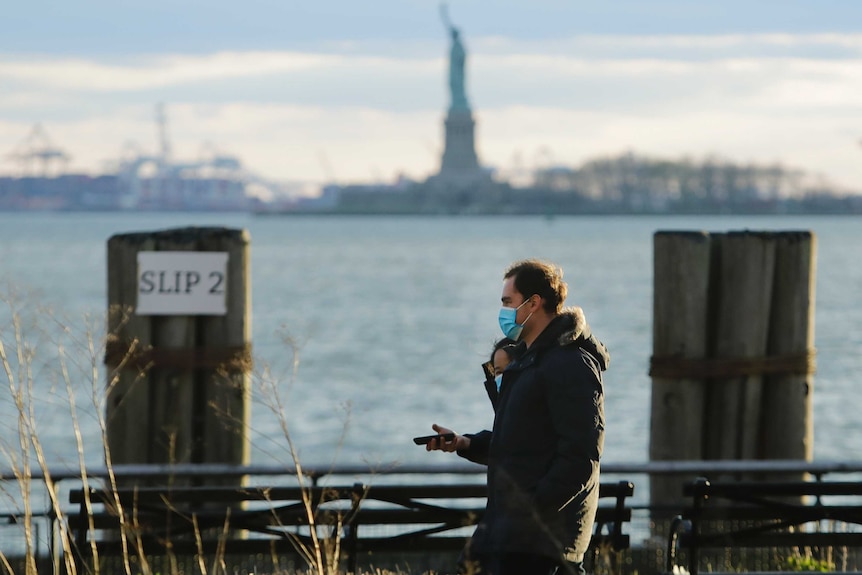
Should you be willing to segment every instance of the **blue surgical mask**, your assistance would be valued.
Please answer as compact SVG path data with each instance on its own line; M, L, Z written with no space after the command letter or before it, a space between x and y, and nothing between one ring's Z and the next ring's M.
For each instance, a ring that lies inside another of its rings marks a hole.
M520 337L523 327L532 315L532 313L525 319L523 324L516 324L517 311L531 299L529 298L516 308L506 307L502 307L499 312L498 317L499 324L503 334L510 339L517 341Z
M502 374L500 374L495 377L495 380L496 386L498 393L501 387L502 378Z

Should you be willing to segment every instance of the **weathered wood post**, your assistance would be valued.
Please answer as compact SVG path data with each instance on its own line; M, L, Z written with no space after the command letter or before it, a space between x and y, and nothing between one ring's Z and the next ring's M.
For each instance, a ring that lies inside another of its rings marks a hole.
M201 461L207 463L230 462L248 464L250 455L247 428L250 417L251 395L250 377L252 366L250 350L251 332L251 318L250 259L248 255L248 236L246 232L241 242L233 235L214 235L208 238L207 249L227 254L227 274L225 288L237 304L233 307L229 306L225 315L201 316L199 343L206 350L224 350L224 361L213 361L201 371L198 383L198 394L203 406L199 434L206 440L198 447Z
M249 268L249 236L246 230L192 227L151 232L114 235L108 242L108 337L105 361L108 367L106 419L109 464L128 463L248 463L249 449L247 428L250 407L251 327L251 299Z
M773 234L764 233L740 232L715 235L714 261L717 269L713 328L704 327L714 334L713 357L730 365L738 360L750 360L766 357L774 268L775 243ZM756 459L761 405L762 375L745 369L733 370L714 378L709 386L705 422L705 459Z
M711 244L709 235L702 232L657 232L654 237L654 294L653 357L658 358L677 358L695 360L705 357L708 351L706 329L709 307L709 293ZM694 460L703 459L702 429L706 389L697 379L692 379L682 372L667 369L652 376L652 405L649 453L651 461ZM679 476L663 476L650 479L651 504L658 508L652 518L656 520L671 517L677 513L674 504L678 502L680 485L688 478ZM666 504L669 509L663 514L659 509Z
M812 232L744 232L713 234L686 232L656 232L655 239L654 347L650 373L653 379L650 456L653 461L690 460L812 459L812 400L814 359L813 338L815 242ZM650 477L651 505L678 507L683 503L681 488L687 477L671 475Z
M814 315L816 263L816 237L809 231L783 233L777 238L773 306L786 312L772 314L768 349L769 355L785 366L784 370L766 376L764 387L764 403L770 407L764 411L762 453L763 459L797 459L811 462L813 458L813 414L812 399L814 383L813 374L815 366L814 343ZM797 474L795 479L802 479L804 474Z

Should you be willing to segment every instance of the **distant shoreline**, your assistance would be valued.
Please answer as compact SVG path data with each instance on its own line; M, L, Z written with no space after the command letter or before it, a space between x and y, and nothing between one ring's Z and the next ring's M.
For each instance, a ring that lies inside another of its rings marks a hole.
M169 214L248 215L258 217L379 217L470 218L527 217L551 219L559 217L617 217L621 216L642 217L670 216L674 217L721 216L752 216L775 217L812 216L862 216L862 206L860 209L844 210L820 210L780 212L776 211L754 211L734 210L668 211L664 212L652 211L603 211L561 212L552 213L532 212L425 212L418 211L404 212L370 211L365 212L334 210L329 211L313 210L246 210L242 211L230 210L161 210L155 209L137 210L41 209L0 209L0 214L111 214L126 215L147 214L152 215Z

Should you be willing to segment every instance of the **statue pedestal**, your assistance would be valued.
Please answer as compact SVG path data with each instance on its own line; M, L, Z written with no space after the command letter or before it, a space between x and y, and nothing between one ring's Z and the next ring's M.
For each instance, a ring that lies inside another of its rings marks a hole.
M475 122L469 109L450 109L445 120L445 146L439 176L444 179L474 179L477 173L481 173L475 148L474 132Z

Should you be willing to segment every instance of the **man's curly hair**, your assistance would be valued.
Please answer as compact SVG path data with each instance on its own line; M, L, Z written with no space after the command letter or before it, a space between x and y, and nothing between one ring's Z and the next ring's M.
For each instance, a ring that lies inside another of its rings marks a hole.
M514 287L525 299L537 294L543 299L543 307L546 312L557 314L561 311L567 296L567 283L562 279L563 273L561 268L551 263L535 259L516 261L505 271L504 280L514 276Z

